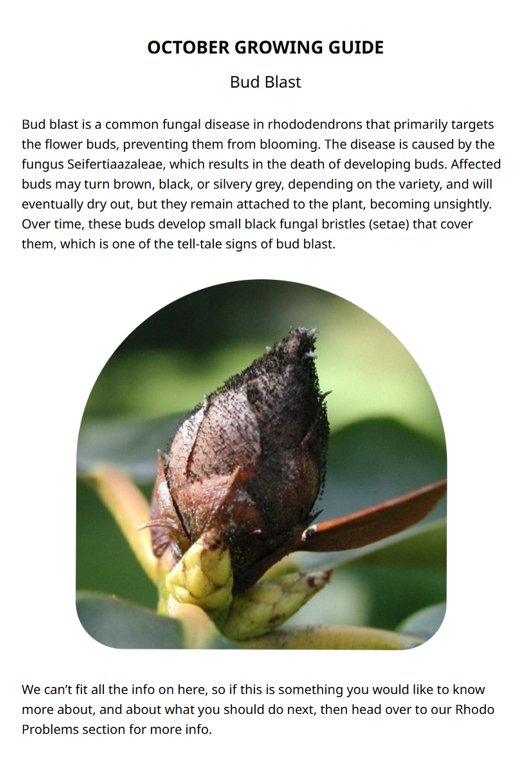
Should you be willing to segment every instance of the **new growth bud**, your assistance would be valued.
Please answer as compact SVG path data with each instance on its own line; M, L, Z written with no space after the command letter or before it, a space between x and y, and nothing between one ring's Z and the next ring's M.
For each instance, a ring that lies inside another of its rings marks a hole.
M174 604L169 601L168 610L174 615L176 604L194 604L211 613L227 610L232 602L232 590L233 580L229 549L211 533L205 533L186 553L181 560L166 577L166 585Z
M222 630L229 638L239 641L256 637L273 630L286 621L331 580L332 571L306 574L294 573L270 580L260 582L245 592L235 597L230 610L221 626Z

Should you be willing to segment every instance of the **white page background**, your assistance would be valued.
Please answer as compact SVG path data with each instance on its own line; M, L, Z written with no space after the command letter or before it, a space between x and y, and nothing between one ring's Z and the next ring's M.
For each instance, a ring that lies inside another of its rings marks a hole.
M114 3L28 3L11 10L3 41L9 106L3 120L4 298L2 304L5 358L3 381L5 477L4 578L6 583L3 706L9 749L22 765L49 758L56 764L124 761L127 765L180 760L318 764L321 759L397 764L415 760L432 766L447 758L482 765L512 763L519 675L517 594L520 517L518 484L519 456L519 241L516 230L516 97L514 14L510 3L368 3L364 6L334 3ZM100 645L85 633L75 614L75 449L83 408L100 369L125 336L152 313L179 297L219 282L244 279L279 279L306 283L339 294L374 315L399 338L422 368L437 398L447 435L449 468L448 612L442 628L427 645L410 652L319 652L119 651ZM20 247L20 148L22 119L169 119L283 117L313 117L494 120L495 157L503 157L494 210L474 231L454 233L355 232L337 237L337 251L286 258L275 251L258 256L213 252L206 258L172 252L23 252ZM221 717L207 739L21 736L21 684L77 684L139 684L394 684L402 683L486 685L484 701L495 707L495 716L428 717ZM145 47L150 39L310 39L384 39L384 56L151 56ZM229 76L250 77L260 73L303 78L301 91L231 91Z

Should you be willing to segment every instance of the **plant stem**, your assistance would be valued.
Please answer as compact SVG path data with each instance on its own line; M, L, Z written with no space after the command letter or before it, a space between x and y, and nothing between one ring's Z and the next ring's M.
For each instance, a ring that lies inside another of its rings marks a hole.
M140 526L148 522L150 510L149 504L139 489L126 474L115 467L107 465L98 466L85 478L95 485L96 490L117 523L138 561L148 576L156 586L160 585L166 572L159 559L153 554L149 530L140 530Z

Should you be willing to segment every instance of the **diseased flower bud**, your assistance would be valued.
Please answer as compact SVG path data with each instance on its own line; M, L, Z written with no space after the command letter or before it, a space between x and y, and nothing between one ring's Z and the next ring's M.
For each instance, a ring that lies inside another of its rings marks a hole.
M243 372L231 378L185 421L177 433L167 454L159 454L158 473L152 502L151 523L154 551L158 557L170 550L174 564L204 534L215 535L230 551L235 593L242 592L257 582L266 570L287 552L289 543L301 535L314 518L312 510L323 483L329 429L323 395L319 392L314 353L315 331L297 328Z

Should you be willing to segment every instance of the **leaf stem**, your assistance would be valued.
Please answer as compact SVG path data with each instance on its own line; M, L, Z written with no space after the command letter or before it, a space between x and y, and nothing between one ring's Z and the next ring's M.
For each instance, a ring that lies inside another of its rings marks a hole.
M149 530L140 530L141 526L149 520L149 504L139 489L127 475L115 467L108 465L100 465L87 475L84 475L86 480L94 484L96 490L115 520L141 566L157 587L163 580L166 570L159 559L153 553Z

